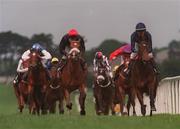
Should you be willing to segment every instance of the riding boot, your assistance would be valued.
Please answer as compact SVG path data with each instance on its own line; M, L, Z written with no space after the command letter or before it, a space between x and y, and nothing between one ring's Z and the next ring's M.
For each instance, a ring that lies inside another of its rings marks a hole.
M124 64L123 64L119 66L115 72L114 76L114 80L113 78L114 82L119 76L120 69L121 70L124 66Z
M15 86L18 86L19 83L21 78L19 73L17 73L15 77L13 82Z
M59 66L58 71L62 72L62 70L67 62L65 58L62 58L59 64Z
M135 60L131 60L126 71L125 70L125 75L127 79L129 79L131 70L135 63Z
M85 60L83 59L85 58L80 58L81 60L81 65L84 71L87 70L87 64Z
M48 80L49 82L51 79L51 77L48 69L45 69L46 77Z
M159 71L155 62L153 58L150 60L150 62L151 64L155 73L158 74L159 74Z
M26 73L23 73L22 77L22 81L27 82L28 78L28 72L24 72Z

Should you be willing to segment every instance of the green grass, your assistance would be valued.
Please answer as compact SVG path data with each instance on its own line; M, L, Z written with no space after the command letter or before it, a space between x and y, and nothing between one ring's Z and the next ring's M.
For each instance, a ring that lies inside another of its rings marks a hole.
M156 115L152 117L130 117L108 116L96 116L94 110L94 106L92 100L92 93L90 92L89 91L86 103L86 107L87 115L85 116L80 116L78 112L77 111L75 104L73 106L73 110L70 115L67 111L66 111L65 115L59 115L58 113L54 115L38 116L29 115L27 109L24 110L26 111L22 114L18 114L16 99L13 91L13 87L0 85L0 129L55 129L179 129L180 127L180 116L178 115ZM72 98L74 101L73 97Z

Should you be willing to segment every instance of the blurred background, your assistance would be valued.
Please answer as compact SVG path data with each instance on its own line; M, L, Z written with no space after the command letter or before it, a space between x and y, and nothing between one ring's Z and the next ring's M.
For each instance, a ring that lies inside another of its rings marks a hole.
M39 42L54 56L59 56L58 45L63 35L67 33L69 29L76 28L83 37L85 38L87 51L86 52L86 59L88 63L91 72L92 63L94 54L97 50L101 50L107 56L116 49L125 43L130 43L130 36L135 30L135 25L139 22L145 22L147 29L152 35L155 58L161 73L161 78L178 75L180 74L180 6L180 0L100 0L0 0L0 83L11 83L12 80L16 73L16 69L18 61L22 53L30 47L31 47L33 42ZM88 83L91 87L92 73L90 72L88 79Z

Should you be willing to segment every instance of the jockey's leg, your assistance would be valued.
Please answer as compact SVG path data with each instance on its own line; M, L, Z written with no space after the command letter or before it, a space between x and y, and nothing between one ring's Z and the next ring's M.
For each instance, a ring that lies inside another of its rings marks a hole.
M81 57L80 60L81 58L81 65L84 71L87 70L87 63L84 58Z
M13 82L15 86L18 86L19 83L21 78L20 75L20 73L17 73L15 77Z
M127 77L131 76L130 75L131 70L135 63L135 60L131 60L126 71L125 72Z
M159 70L158 69L155 61L154 58L151 58L150 62L153 68L153 69L156 74L159 74Z
M67 62L67 60L66 56L63 56L59 64L59 69L57 70L61 71L62 71L62 70Z
M23 72L22 79L25 83L26 81L27 83L28 73L28 72L25 72L24 74Z
M138 53L132 52L130 56L130 60L131 59L127 69L125 72L128 80L128 78L129 78L131 70L135 63L135 59L137 55L137 54Z
M120 70L124 67L124 64L123 64L119 66L115 72L114 78L114 82L119 76L119 74Z
M48 69L46 67L45 70L46 77L48 80L49 82L51 79L51 77Z

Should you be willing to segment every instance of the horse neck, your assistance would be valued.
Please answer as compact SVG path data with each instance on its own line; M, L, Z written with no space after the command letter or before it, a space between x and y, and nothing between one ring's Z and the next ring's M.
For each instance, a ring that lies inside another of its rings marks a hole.
M51 79L52 83L56 83L55 84L59 82L59 78L57 68L56 67L52 67L51 69L50 75L51 73ZM54 72L52 70L56 70ZM53 72L53 73L52 74L52 72Z
M40 76L43 71L43 66L39 65L41 66L37 66L37 68L32 68L29 72L30 76L34 79L32 80L37 80L38 81L40 77L41 79L41 76Z
M151 65L147 62L145 62L141 60L137 60L135 63L134 68L134 70L138 73L143 76L145 76L146 73L151 74L148 72L153 71L152 66L149 66Z
M82 71L80 60L76 61L74 61L71 59L69 59L67 63L67 66L69 70L71 73L72 75L72 73L75 74L73 73L81 74L78 72Z

